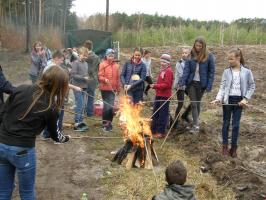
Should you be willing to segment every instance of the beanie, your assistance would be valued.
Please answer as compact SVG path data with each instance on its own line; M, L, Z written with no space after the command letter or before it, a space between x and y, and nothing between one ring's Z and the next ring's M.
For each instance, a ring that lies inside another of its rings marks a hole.
M161 58L160 56L160 61L165 63L170 64L171 60L171 56L168 54L162 54Z
M107 56L111 54L113 54L114 56L115 52L113 49L109 48L106 50L105 56L106 55Z

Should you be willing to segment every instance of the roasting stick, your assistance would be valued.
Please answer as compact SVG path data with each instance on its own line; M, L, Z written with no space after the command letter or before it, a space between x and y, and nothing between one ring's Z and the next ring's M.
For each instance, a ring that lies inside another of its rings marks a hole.
M168 131L168 132L162 144L161 145L161 149L162 149L169 135L170 134L173 127L179 116L181 112L179 112L175 119L173 123ZM219 104L222 105L236 106L240 106L237 104ZM202 101L196 101L199 102L204 102ZM249 108L249 106L246 107ZM192 100L191 102L193 102Z
M109 137L105 136L107 137L103 136L102 137L100 136L70 136L71 141L73 139L94 139L98 140L113 139L123 139L123 137ZM42 139L38 140L39 141L47 141L45 140L40 140Z
M170 129L169 129L167 134L163 142L164 143L162 143L160 148L162 149L171 131L179 116L181 112L180 111L176 117L175 117L174 121L171 126Z
M143 124L141 121L140 125L142 126L142 133L144 141L144 145L145 147L146 153L150 161L151 160L152 162L152 158L150 158L150 155L149 155L147 146L145 136L144 135ZM155 171L154 168L153 163L152 165L152 169L155 179L156 184L157 194L159 191L159 186L157 176Z
M70 139L81 139L85 138L92 139L123 139L123 137L114 137L100 136L71 136Z
M164 106L172 97L173 99L174 94L175 96L178 90L176 90L167 100L163 100L166 101L153 113L149 119L153 119L151 118Z
M114 108L114 106L105 101L101 99L95 99L101 101L106 104ZM95 97L91 95L87 92L85 91L80 91L86 94L84 95L91 96L89 97L95 98Z

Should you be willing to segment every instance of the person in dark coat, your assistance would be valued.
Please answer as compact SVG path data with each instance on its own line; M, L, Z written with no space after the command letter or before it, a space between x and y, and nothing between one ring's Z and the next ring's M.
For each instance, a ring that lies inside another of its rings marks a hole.
M142 54L142 50L139 48L135 48L133 54L132 58L124 64L120 76L121 82L123 86L125 93L131 97L134 104L136 104L143 100L144 86L144 82L146 78L147 71L146 70L146 65L142 62L141 58Z

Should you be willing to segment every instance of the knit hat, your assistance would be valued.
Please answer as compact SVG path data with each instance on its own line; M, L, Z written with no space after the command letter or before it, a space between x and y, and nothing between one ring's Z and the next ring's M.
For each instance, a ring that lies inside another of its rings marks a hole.
M160 56L160 61L165 63L170 64L171 60L171 56L168 54L162 54L161 58Z
M106 55L107 56L111 54L113 54L114 56L115 52L113 49L109 48L106 50L105 56Z

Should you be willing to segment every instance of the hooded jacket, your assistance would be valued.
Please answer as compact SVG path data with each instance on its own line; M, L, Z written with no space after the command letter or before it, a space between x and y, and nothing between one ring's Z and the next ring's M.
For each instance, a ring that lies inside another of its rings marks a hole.
M163 192L158 195L155 196L151 199L154 200L196 200L196 199L193 192L194 186L188 185L183 185L171 184L173 185L168 185L165 187Z

